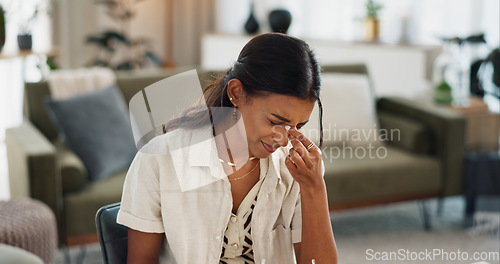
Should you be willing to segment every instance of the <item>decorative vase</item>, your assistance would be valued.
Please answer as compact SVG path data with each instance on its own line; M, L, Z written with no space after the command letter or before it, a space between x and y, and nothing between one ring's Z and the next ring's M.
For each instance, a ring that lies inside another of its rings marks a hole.
M0 5L0 52L1 52L3 47L5 43L6 36L5 29L5 14L3 9Z
M30 34L20 34L17 36L18 42L18 46L20 50L24 50L24 51L33 49L32 48L32 35Z
M249 34L256 34L259 29L259 24L254 15L254 4L252 1L251 5L249 18L247 20L244 27L246 32Z
M271 11L269 15L269 21L272 31L286 34L287 31L291 23L292 18L291 14L288 10L282 9L278 9Z
M379 37L379 20L373 17L366 17L364 23L365 21L365 29L366 31L365 40L369 42L374 41L378 41Z

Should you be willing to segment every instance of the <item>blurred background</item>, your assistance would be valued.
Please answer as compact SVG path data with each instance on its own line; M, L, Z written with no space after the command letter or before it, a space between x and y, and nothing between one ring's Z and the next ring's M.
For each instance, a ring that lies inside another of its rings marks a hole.
M366 26L365 19L367 15L366 0L344 1L340 0L303 2L298 0L286 1L255 0L231 1L218 0L200 1L191 0L182 2L153 0L141 1L127 1L127 7L112 8L106 1L90 1L36 0L13 1L1 0L5 18L6 37L2 50L1 71L2 87L9 87L2 96L3 113L19 110L2 115L1 127L5 127L17 124L21 117L18 106L21 89L22 80L37 81L47 74L47 67L40 56L15 57L19 49L17 34L28 32L32 35L32 51L41 55L50 55L54 64L61 68L72 68L95 65L95 58L109 56L97 42L89 42L89 36L98 36L108 31L123 32L129 39L140 43L135 48L149 50L156 59L146 61L136 68L153 68L171 66L215 65L227 68L231 64L222 58L217 61L209 61L220 54L210 54L212 41L233 42L232 52L225 52L225 58L234 58L234 52L241 49L241 43L245 43L250 37L245 30L245 25L251 13L259 26L254 33L270 32L269 12L276 9L287 9L291 14L292 19L287 34L315 41L325 40L340 46L366 41ZM398 49L424 46L433 47L443 44L442 38L465 37L476 34L484 34L487 49L491 50L499 45L498 0L473 0L402 1L380 0L379 4L384 7L378 11L379 35L376 46ZM124 50L117 50L114 55L115 59L123 55ZM407 87L418 85L414 82Z
M197 69L200 77L229 69L241 49L254 35L267 32L280 32L306 40L314 50L325 74L323 104L342 106L328 110L343 113L338 116L326 115L326 124L353 129L397 129L401 134L397 139L375 138L375 146L386 148L388 155L374 160L366 157L339 158L330 152L325 155L329 188L330 207L342 263L362 263L367 248L389 251L404 247L417 251L438 247L451 251L458 248L470 252L496 252L493 256L478 260L469 258L463 262L424 260L420 263L498 263L500 204L500 168L499 147L500 123L500 0L258 0L21 0L0 0L0 199L6 204L15 197L24 197L45 202L55 216L58 251L40 256L45 262L63 263L71 259L87 263L102 262L93 224L96 208L119 200L122 181L109 182L112 177L105 176L106 184L116 185L116 197L86 203L84 195L99 197L88 190L97 182L92 177L89 162L74 144L68 144L69 132L53 123L55 115L61 127L63 122L54 109L48 115L44 104L45 96L71 84L109 80L120 88L127 102L135 92L158 80L189 69ZM83 217L67 208L88 206L87 224L73 222ZM366 140L348 146L368 146L372 141ZM102 72L82 73L86 69L106 69ZM325 145L339 147L334 139ZM75 140L85 143L85 136ZM346 77L338 73L354 74Z

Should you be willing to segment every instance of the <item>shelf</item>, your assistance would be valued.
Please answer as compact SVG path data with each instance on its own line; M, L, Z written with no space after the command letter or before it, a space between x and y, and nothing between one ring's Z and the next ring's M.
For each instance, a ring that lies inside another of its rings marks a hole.
M18 51L14 53L10 52L0 52L0 60L6 59L21 58L25 58L29 56L34 55L41 56L39 55L49 56L53 56L59 54L59 48L55 47L47 51L38 51L28 50L24 51L18 50Z
M367 66L374 85L375 96L400 96L410 98L419 92L420 87L431 78L431 69L433 61L441 52L441 46L372 42L355 42L321 39L304 39L314 50L320 65L356 64L363 63ZM229 68L233 64L242 48L255 35L205 34L202 39L201 49L202 53L201 64L204 69L221 71Z

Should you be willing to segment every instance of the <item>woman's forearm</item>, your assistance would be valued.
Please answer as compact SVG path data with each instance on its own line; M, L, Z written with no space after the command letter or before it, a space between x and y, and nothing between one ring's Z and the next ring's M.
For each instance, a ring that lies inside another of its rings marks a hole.
M137 264L144 263L159 264L159 256L161 248L161 244L165 233L146 233L135 230L128 228L128 245L127 264Z
M310 189L301 189L302 230L302 235L298 264L308 264L312 263L321 264L337 264L337 251L330 220L326 187L324 182L318 188Z

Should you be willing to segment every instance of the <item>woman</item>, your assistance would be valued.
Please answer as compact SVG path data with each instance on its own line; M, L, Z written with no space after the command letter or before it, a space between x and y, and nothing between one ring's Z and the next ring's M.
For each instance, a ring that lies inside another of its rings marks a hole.
M316 101L320 109L320 126L321 130L320 69L312 51L304 41L282 34L270 33L254 37L243 49L234 65L221 78L205 88L203 93L208 111L202 111L203 107L188 109L178 118L169 122L164 129L169 133L154 138L139 151L128 172L117 222L129 227L128 245L128 263L294 263L294 257L298 263L337 263L337 253L329 216L325 183L323 179L324 167L321 159L322 131L319 147L297 131L307 123Z

